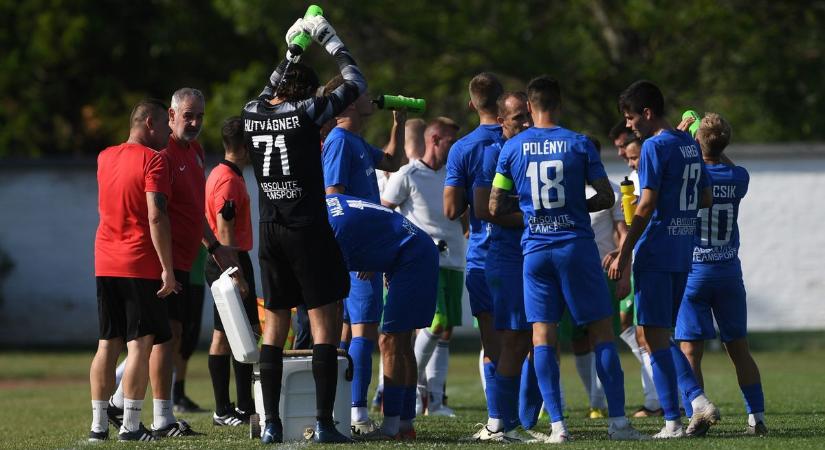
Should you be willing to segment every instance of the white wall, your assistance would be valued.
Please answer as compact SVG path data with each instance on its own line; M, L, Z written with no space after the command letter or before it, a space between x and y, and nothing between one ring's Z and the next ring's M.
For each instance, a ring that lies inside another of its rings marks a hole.
M0 247L12 257L16 266L2 286L3 302L0 306L0 345L21 344L91 344L97 335L96 299L93 266L93 240L98 218L96 209L97 191L94 167L49 167L18 169L0 166ZM742 246L741 255L749 297L749 323L752 330L780 330L825 329L825 308L820 307L825 281L818 268L825 248L825 234L818 227L825 222L825 203L818 194L825 191L825 158L785 159L759 159L738 161L751 172L751 186L748 196L742 203L740 215ZM617 180L627 172L619 163L608 163L607 168L612 178ZM206 303L202 336L207 336L211 327L211 305ZM247 169L246 178L251 192L256 192L252 184L253 174Z

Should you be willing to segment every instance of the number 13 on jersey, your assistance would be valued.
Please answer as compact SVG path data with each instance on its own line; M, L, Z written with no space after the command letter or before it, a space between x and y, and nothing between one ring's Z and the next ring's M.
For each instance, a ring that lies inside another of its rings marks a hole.
M547 160L538 162L530 162L527 168L526 175L530 180L533 205L534 210L559 208L565 206L565 191L562 182L564 178L563 166L563 161L559 160ZM553 169L553 177L550 176L550 169ZM551 190L554 195L551 198Z
M282 175L286 176L290 175L290 169L287 150L285 143L285 139L283 134L279 134L274 137L271 135L258 135L252 137L252 145L260 152L262 144L264 147L264 159L262 169L262 175L266 177L270 176L271 160L274 147L278 148L281 162Z

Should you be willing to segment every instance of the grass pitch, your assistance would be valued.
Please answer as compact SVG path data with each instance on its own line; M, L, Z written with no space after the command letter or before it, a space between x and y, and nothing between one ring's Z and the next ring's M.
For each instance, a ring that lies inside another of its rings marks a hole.
M562 379L567 399L568 424L574 439L570 448L647 448L656 447L679 448L825 448L825 361L821 352L813 351L756 353L755 358L761 369L767 410L768 438L742 437L746 422L743 403L733 368L724 353L709 352L703 363L708 396L721 408L723 419L704 439L661 442L608 442L606 432L606 421L583 419L586 409L585 394L576 374L572 358L568 353L562 358ZM234 449L262 447L256 440L247 439L247 428L218 428L211 425L211 413L195 414L180 416L207 436L164 440L156 443L130 445L113 442L90 444L86 442L91 417L88 381L88 370L93 352L46 353L42 352L4 352L0 357L0 448L18 449L81 448L125 448ZM474 424L485 419L485 405L478 378L477 353L457 353L452 356L448 381L449 404L459 414L456 419L423 417L416 419L418 440L413 443L380 443L358 444L374 448L398 447L427 448L461 447L499 445L458 443L459 439L475 432ZM191 362L186 389L189 396L206 408L214 407L204 351L198 351ZM626 383L628 413L639 406L642 400L638 362L629 354L622 354ZM637 428L649 434L657 432L663 422L659 419L633 419ZM144 424L150 425L152 408L150 399L144 403ZM548 423L544 420L539 422L538 429L547 433ZM308 444L286 444L280 448L297 448ZM117 432L110 429L111 437Z

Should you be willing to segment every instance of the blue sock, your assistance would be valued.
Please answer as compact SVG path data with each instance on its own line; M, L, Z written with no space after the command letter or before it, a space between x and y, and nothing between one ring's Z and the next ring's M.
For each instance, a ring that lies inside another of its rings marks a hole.
M353 378L351 386L352 403L351 407L366 407L368 390L372 374L372 354L374 346L374 342L364 337L356 337L352 339L349 348L349 353L353 361Z
M400 416L402 411L404 400L406 387L402 386L396 386L384 385L384 398L383 415L386 417L395 417Z
M348 341L342 341L340 342L339 343L338 348L346 351L349 352L350 342Z
M601 380L608 404L609 417L624 417L625 398L624 385L624 377L616 347L613 342L604 342L594 346L596 369L600 380Z
M691 418L693 414L692 405L690 401L688 400L687 395L683 392L680 393L682 405L685 410L685 416L689 418Z
M670 343L670 348L674 362L677 378L679 391L684 394L684 398L687 398L687 403L683 400L686 411L689 407L689 403L697 397L704 393L696 378L687 358L672 339Z
M664 411L664 416L666 420L677 420L680 416L677 397L677 387L676 372L673 355L668 347L651 353L650 355L653 374L653 379L660 403Z
M486 384L485 394L487 402L488 414L490 418L498 419L502 418L501 412L498 408L498 392L496 386L495 375L496 367L494 362L486 362L483 367Z
M519 425L518 406L519 376L514 376L508 377L495 373L495 382L497 393L498 409L502 416L505 432L512 430Z
M740 386L745 402L747 414L761 413L765 411L764 406L764 397L761 382L747 386Z
M402 406L400 418L402 420L410 420L414 419L416 415L415 411L417 390L416 384L411 386L406 386L404 390Z
M521 424L525 429L531 429L536 425L541 408L542 402L541 392L540 392L536 375L535 366L531 359L525 358L522 369L519 390L519 416Z
M560 390L560 379L559 366L555 354L555 348L546 345L534 346L534 360L536 373L540 390L546 407L550 415L551 422L557 422L563 420L563 413L561 405Z

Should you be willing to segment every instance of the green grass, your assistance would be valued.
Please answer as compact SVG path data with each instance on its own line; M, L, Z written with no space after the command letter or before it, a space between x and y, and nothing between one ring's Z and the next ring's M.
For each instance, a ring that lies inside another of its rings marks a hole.
M568 424L575 440L570 446L575 448L646 447L690 448L698 446L717 448L825 448L825 364L820 351L756 353L755 357L762 373L767 409L767 419L771 434L766 438L742 437L745 424L744 407L732 367L723 353L712 352L706 355L704 370L708 394L722 410L724 420L711 430L709 437L698 442L693 439L670 442L615 443L606 441L605 420L583 420L586 402L571 357L565 354L562 363L562 377L567 397ZM91 417L88 384L88 368L92 352L49 353L43 352L5 352L0 357L0 448L33 449L93 447L85 442ZM477 353L459 353L452 356L448 384L449 403L458 413L457 419L423 417L416 420L419 440L412 444L367 444L371 447L464 447L483 444L459 444L458 440L471 434L475 423L485 420L485 404L478 380ZM168 440L138 447L194 449L218 449L260 447L257 441L248 440L246 428L216 428L211 425L210 414L183 415L196 429L208 433L203 437ZM199 351L191 362L187 393L206 409L213 406L205 354ZM638 407L642 399L638 373L638 363L627 353L621 358L625 369L628 412ZM637 420L633 423L644 432L653 433L661 427L661 420L652 419ZM111 442L92 446L96 448L132 448L128 445ZM144 423L151 423L151 399L144 404ZM546 432L547 422L540 422L539 429Z

